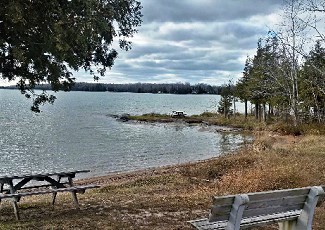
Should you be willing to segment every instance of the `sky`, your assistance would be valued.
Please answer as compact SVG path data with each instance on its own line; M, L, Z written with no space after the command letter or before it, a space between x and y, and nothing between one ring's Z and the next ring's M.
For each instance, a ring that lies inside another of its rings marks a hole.
M231 80L235 81L241 77L247 55L251 56L255 54L258 39L266 36L268 31L274 27L278 20L283 0L140 0L142 4L143 21L138 33L132 40L133 48L127 52L120 51L114 66L100 82L111 83L134 83L138 82L155 83L164 83L187 82L192 84L203 83L214 85L221 85ZM91 77L78 73L77 79L86 79L91 82Z
M283 0L140 0L142 5L143 22L138 32L132 39L132 49L126 52L118 49L119 56L111 70L107 71L106 76L102 77L99 82L104 83L165 83L188 82L192 84L203 83L214 85L222 85L231 80L235 81L242 76L245 61L247 56L254 56L258 39L266 36L268 31L278 23L281 7ZM94 82L91 75L82 71L73 74L78 82Z

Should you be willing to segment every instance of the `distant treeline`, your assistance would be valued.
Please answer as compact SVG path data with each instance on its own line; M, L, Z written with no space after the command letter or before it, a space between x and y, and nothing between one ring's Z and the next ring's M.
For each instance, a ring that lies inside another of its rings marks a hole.
M145 93L153 93L176 94L220 94L223 86L213 86L206 84L201 83L199 84L192 85L189 83L164 83L160 84L154 83L143 83L115 84L93 83L77 82L79 83L75 83L71 90L72 91L87 91L102 92L106 91L115 92L122 92ZM51 90L51 85L45 84L43 85L39 85L34 88L36 89L47 90ZM15 86L7 87L8 88L15 88Z
M145 93L155 93L178 94L220 94L222 88L218 86L213 86L205 84L201 84L191 85L188 83L175 83L169 84L165 83L161 84L151 83L144 83L122 84L99 84L81 83L77 83L71 90L88 91L99 91L122 92Z

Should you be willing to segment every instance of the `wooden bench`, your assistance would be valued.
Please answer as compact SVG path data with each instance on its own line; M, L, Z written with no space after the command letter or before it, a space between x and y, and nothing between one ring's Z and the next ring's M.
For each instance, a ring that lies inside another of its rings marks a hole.
M52 188L44 190L37 190L18 193L14 193L0 194L0 202L4 199L10 199L19 202L22 197L37 195L49 194L53 194L53 198L52 205L54 205L55 201L56 194L58 193L67 192L71 192L74 202L75 206L79 209L79 203L77 198L76 193L86 193L84 192L88 189L99 188L101 187L98 185L79 185L81 186L76 186L61 188ZM18 206L14 206L14 211L17 219L19 219L18 210Z
M198 229L218 229L237 230L257 226L275 223L279 223L279 229L284 230L311 230L314 212L319 198L324 196L324 189L320 186L312 187L272 191L233 195L213 198L213 205L210 213L209 218L189 221L192 225Z

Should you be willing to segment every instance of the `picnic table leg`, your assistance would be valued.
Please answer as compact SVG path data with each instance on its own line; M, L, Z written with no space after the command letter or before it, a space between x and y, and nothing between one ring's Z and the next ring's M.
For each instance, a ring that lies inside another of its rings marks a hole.
M4 192L3 191L4 183L0 183L0 193ZM0 198L0 202L1 204L1 200Z
M52 201L52 205L54 209L55 199L56 201L57 192L54 192L53 194ZM61 178L61 176L58 176L58 182L60 182ZM54 186L53 186L51 187L56 187Z
M16 198L12 198L12 204L14 209L14 213L16 217L17 221L18 220L20 219L19 214L17 202ZM12 180L9 181L10 193L13 194L16 192L14 188Z
M77 196L76 191L71 191L72 196L75 204L76 208L79 209L79 205ZM73 182L71 177L68 177L68 180L70 187L73 187Z

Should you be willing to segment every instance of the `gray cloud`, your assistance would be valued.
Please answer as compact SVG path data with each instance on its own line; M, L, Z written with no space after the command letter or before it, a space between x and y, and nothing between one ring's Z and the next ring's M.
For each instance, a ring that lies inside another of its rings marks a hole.
M215 84L220 85L231 79L236 79L241 76L246 56L252 55L255 50L258 38L265 36L276 17L281 4L283 0L229 0L225 1L217 0L142 0L143 10L143 25L139 28L139 32L133 39L133 49L127 52L120 52L119 57L113 67L101 81L118 83L135 82L182 82ZM77 74L77 80L89 78L83 74Z
M228 0L224 1L220 0L182 0L178 1L172 0L143 0L142 2L144 7L143 10L144 18L145 22L151 22L155 21L162 22L171 21L175 22L201 21L205 22L218 21L222 21L220 22L231 20L245 19L258 14L262 15L274 12L283 2L283 0L232 0Z

